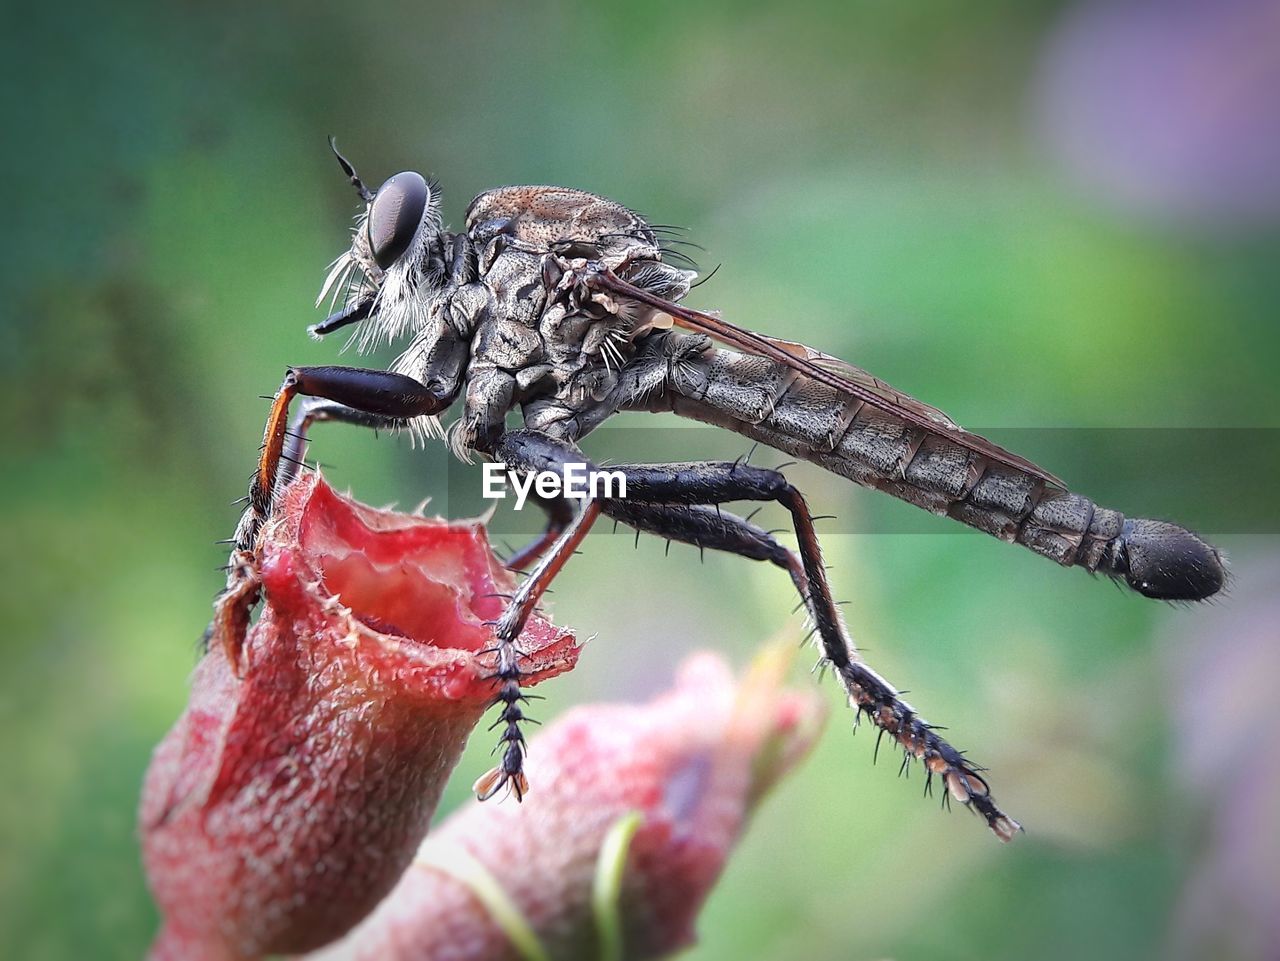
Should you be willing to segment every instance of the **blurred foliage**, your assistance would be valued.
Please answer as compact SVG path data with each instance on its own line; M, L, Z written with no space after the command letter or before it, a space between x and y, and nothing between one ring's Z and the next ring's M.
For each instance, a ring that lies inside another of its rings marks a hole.
M453 224L477 191L506 182L554 182L600 191L665 222L685 224L719 274L694 297L742 323L842 355L982 427L1277 427L1277 234L1264 228L1205 232L1128 216L1068 178L1038 136L1037 65L1070 7L1055 3L595 4L294 3L39 4L12 15L0 44L11 203L3 286L3 552L4 668L0 685L0 955L21 959L138 958L155 925L132 834L136 791L151 748L179 711L224 554L211 542L230 533L271 393L287 363L335 363L339 347L303 336L323 267L342 247L354 200L324 146L332 132L370 182L409 166L439 177ZM1001 802L1028 826L1028 835L1004 849L961 813L947 816L871 758L871 738L832 727L813 760L768 804L707 910L695 958L1096 959L1158 957L1166 949L1180 891L1196 870L1201 810L1177 789L1166 634L1195 638L1198 612L1149 604L976 535L930 521L922 534L835 535L827 542L836 585L874 664L990 767ZM556 587L558 617L596 640L545 707L644 694L667 678L681 651L708 644L744 657L771 632L798 627L787 582L772 570L691 551L599 533ZM440 452L330 428L313 448L333 478L373 504L435 496L438 510L475 510ZM817 511L854 519L907 509L800 467ZM1204 488L1187 521L1209 525L1213 499L1229 499L1274 534L1270 484L1241 472L1230 489ZM1032 453L1106 503L1110 471L1087 450L1051 442ZM652 418L643 457L696 457L672 422ZM465 757L444 809L462 803L490 745L482 738ZM1276 549L1274 536L1228 538L1240 570ZM1193 462L1149 464L1150 485L1166 470L1197 474ZM1202 642L1230 644L1229 600L1213 634ZM1142 486L1127 485L1121 509L1143 512ZM603 457L636 457L611 441L590 448Z

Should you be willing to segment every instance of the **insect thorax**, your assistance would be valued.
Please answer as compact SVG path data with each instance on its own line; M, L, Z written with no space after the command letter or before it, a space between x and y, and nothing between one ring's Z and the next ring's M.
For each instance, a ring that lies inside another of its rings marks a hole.
M425 379L442 364L439 340L451 325L465 340L463 410L450 442L461 455L500 429L509 410L521 406L528 425L564 437L580 436L616 409L618 374L634 354L633 337L648 312L563 289L556 283L570 265L590 260L672 298L684 296L693 274L662 263L662 250L653 232L641 217L615 202L578 190L553 187L504 187L479 195L468 209L465 236L474 249L476 270L470 282L434 293L428 324L395 366L398 371Z

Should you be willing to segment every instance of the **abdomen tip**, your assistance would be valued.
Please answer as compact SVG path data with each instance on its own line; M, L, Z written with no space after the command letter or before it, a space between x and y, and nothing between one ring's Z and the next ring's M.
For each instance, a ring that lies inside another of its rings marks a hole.
M1191 532L1174 524L1156 520L1136 519L1128 522L1123 536L1128 562L1124 576L1130 587L1148 597L1172 600L1200 600L1209 598L1221 590L1226 580L1226 568L1221 552Z

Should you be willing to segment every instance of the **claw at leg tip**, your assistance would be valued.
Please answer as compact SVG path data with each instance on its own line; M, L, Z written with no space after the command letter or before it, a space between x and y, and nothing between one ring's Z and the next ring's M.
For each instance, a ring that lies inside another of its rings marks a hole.
M522 771L511 774L506 773L499 765L482 774L474 783L472 789L478 800L482 802L489 800L493 797L505 786L509 787L517 802L521 802L529 790L529 782L527 777Z
M479 801L486 801L494 795L504 781L502 769L495 767L484 773L474 782L472 789Z

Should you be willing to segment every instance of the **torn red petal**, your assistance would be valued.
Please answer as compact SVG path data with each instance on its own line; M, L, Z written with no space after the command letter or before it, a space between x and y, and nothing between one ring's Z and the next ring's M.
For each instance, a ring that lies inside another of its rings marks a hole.
M209 651L196 668L188 708L155 752L144 787L140 816L145 866L166 924L153 950L154 957L243 959L315 949L346 932L386 894L412 858L462 748L495 692L489 622L501 612L514 581L492 554L479 522L453 523L375 510L338 495L316 476L290 486L256 548L265 604L234 666L221 648ZM520 640L529 685L572 668L579 652L574 636L535 615Z

